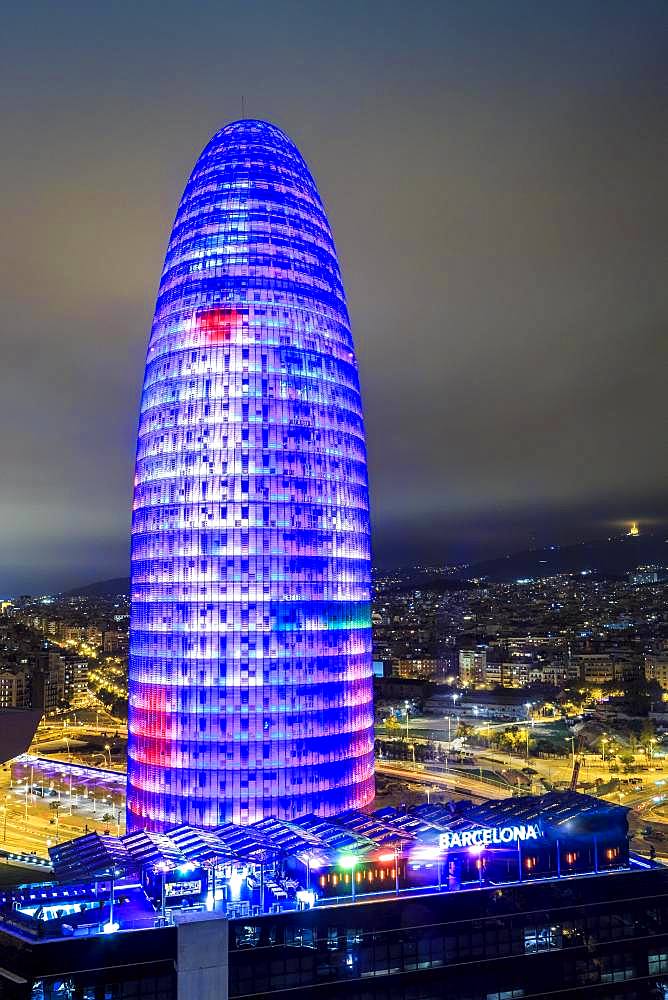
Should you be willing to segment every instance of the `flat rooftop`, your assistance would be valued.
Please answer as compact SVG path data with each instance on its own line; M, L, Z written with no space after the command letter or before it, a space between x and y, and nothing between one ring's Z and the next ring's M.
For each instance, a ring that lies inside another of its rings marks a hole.
M421 805L405 810L387 807L370 812L351 810L329 819L309 815L290 820L267 818L245 826L227 823L208 831L184 825L159 833L140 831L118 837L93 833L49 848L56 879L63 880L107 875L112 872L139 871L148 864L175 867L186 864L209 865L226 861L257 865L297 860L314 869L338 865L342 856L354 857L361 863L390 854L405 858L417 853L438 852L444 834L464 834L470 830L525 826L537 827L544 841L578 837L589 838L615 829L627 835L627 808L576 792L551 792L544 795L495 800L476 805L468 801Z

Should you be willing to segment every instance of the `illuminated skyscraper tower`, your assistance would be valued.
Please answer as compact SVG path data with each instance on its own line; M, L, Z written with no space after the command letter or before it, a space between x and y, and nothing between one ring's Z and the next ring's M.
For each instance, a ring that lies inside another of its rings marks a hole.
M374 790L370 607L370 543L365 438L356 360L334 243L317 188L299 151L280 129L262 121L244 120L225 126L207 145L195 166L179 206L166 255L148 350L139 426L133 507L128 774L128 825L157 830L182 823L212 828L225 821L251 822L269 814L287 818L311 812L328 815L369 802Z

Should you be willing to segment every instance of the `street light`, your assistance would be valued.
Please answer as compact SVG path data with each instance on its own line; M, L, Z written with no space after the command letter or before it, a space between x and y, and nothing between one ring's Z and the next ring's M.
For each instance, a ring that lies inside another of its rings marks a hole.
M406 715L406 741L409 737L409 714L410 704L407 699L404 704L405 711Z
M460 695L454 691L451 695L453 706L453 713L456 708L456 703ZM451 717L449 713L447 721L448 721L448 742L450 743L452 739L451 734Z
M110 902L109 921L103 928L104 933L112 933L117 930L119 925L114 922L114 907L115 885L116 880L122 873L120 869L112 868L109 874L110 876Z

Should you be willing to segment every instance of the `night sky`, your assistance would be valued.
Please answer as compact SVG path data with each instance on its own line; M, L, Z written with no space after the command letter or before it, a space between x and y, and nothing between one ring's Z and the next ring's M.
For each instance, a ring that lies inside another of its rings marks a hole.
M146 344L166 242L186 177L211 133L242 114L276 121L297 142L316 177L337 241L359 357L365 402L377 561L456 561L525 548L532 533L539 543L597 537L625 518L661 525L668 508L665 470L668 217L668 5L664 2L512 2L250 2L28 3L3 8L0 104L1 291L0 376L0 594L54 589L127 573L130 491L137 415Z

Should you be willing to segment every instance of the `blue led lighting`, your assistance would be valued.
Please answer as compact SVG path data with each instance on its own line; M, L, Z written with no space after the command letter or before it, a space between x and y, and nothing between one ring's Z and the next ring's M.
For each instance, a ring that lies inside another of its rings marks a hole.
M370 539L365 437L355 352L333 238L313 178L294 144L276 126L260 121L239 121L226 126L205 147L186 186L169 241L149 343L139 425L133 511L128 770L128 828L159 830L181 823L210 828L227 821L247 824L268 815L289 818L312 812L325 816L368 803L373 797L373 721L370 603Z

